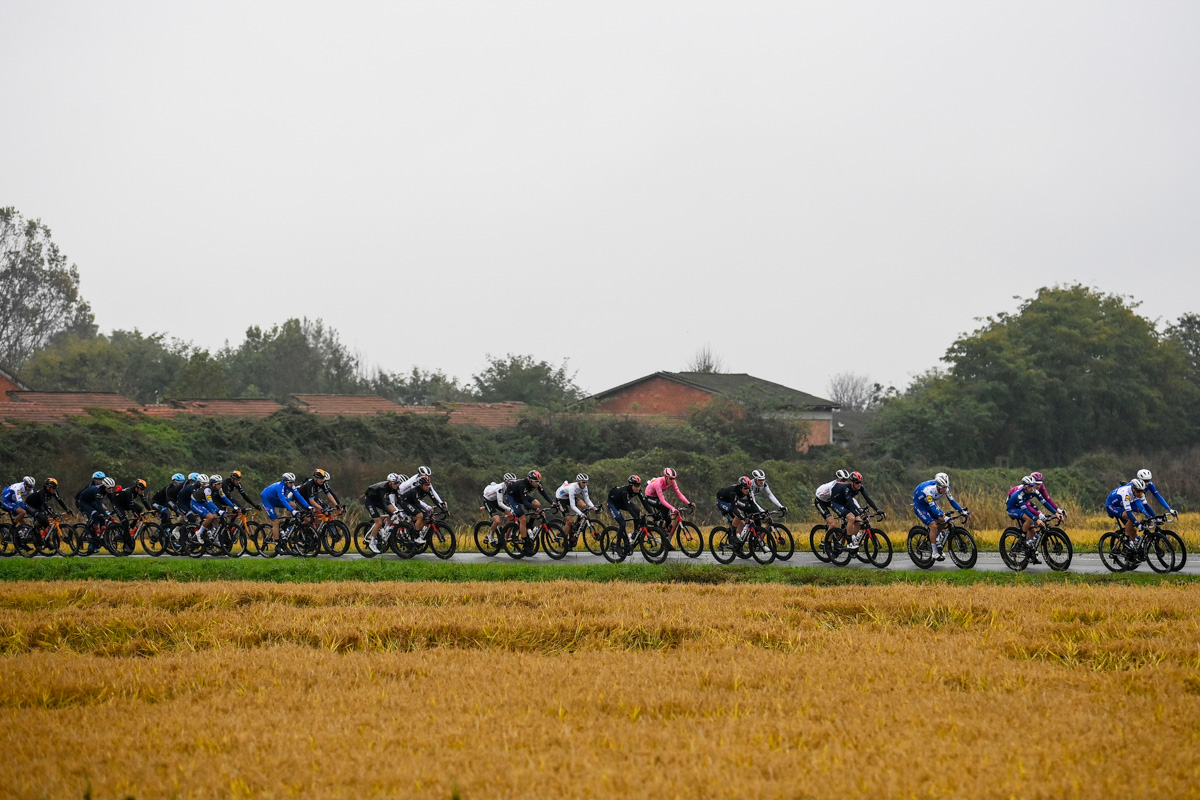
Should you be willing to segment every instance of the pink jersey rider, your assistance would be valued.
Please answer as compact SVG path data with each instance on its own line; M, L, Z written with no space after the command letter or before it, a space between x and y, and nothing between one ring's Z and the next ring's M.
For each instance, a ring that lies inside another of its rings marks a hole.
M668 487L672 489L684 505L690 505L690 501L683 495L675 481L669 481L664 475L649 481L644 491L645 498L656 500L670 512L677 512L676 508L667 501L665 492Z
M1039 496L1043 503L1055 512L1061 512L1060 508L1050 497L1044 483L1044 476L1039 472L1035 472L1030 474L1036 482L1036 486L1032 488L1019 485L1012 487L1008 493L1009 496L1023 488L1031 489L1026 494L1035 494ZM1035 510L1031 501L1028 505L1031 510Z

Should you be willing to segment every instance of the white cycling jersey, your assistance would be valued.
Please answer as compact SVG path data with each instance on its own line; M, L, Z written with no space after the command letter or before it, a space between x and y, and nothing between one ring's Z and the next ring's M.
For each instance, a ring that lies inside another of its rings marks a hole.
M494 502L505 512L511 512L511 508L506 504L504 498L507 488L507 484L501 480L500 482L492 483L484 488L483 496L486 500Z
M397 491L397 496L401 496L410 492L417 486L422 477L418 474L411 477L400 485ZM434 500L439 504L443 502L431 483L429 486L429 491Z
M833 488L837 482L835 479L835 481L831 481L818 487L815 494L817 498L823 502L830 502Z
M759 492L764 492L767 496L778 508L782 508L783 504L777 499L770 487L768 482L764 481L761 486L755 481L751 479L750 490L750 495L753 500Z
M569 500L569 511L576 516L582 516L575 501L577 496L582 497L586 505L589 510L594 510L596 507L590 499L587 487L582 486L577 482L563 482L565 483L556 490L555 497L560 500Z
M11 485L7 488L14 493L14 502L19 503L23 502L23 497L27 490L27 488L24 482L20 481Z

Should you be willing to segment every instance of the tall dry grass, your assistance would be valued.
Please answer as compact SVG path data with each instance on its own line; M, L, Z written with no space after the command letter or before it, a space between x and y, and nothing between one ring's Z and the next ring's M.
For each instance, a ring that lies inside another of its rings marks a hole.
M383 796L473 797L976 796L1185 796L1197 794L1196 717L1200 709L1200 590L1188 587L913 587L823 589L782 587L597 584L324 585L55 583L0 586L0 741L10 767L0 774L2 796L186 797Z

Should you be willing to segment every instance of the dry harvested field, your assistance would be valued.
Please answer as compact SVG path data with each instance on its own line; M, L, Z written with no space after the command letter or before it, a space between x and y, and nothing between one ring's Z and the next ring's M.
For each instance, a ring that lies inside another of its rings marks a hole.
M55 582L0 585L0 741L8 765L0 776L3 797L375 797L811 797L815 796L1178 797L1200 795L1200 590L1193 586L892 586L829 588L753 585L714 586L606 583L327 584Z

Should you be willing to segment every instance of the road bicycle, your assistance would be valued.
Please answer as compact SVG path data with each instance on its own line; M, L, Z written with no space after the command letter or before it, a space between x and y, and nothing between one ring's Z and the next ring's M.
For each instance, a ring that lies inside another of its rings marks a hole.
M969 515L969 510L944 515L944 520L950 524L950 528L941 530L938 536L938 544L959 569L971 569L976 563L978 556L978 549L975 541L969 531L964 527L952 524L957 520L966 519ZM935 562L930 542L930 529L922 524L910 529L907 541L907 551L914 564L921 569L930 569Z
M1100 537L1098 544L1099 555L1104 566L1111 572L1133 571L1144 561L1157 573L1167 573L1175 570L1178 559L1175 542L1182 548L1182 542L1174 532L1163 530L1161 526L1167 519L1166 515L1156 515L1138 522L1136 527L1141 533L1136 542L1130 542L1125 534L1123 526L1114 531L1107 532Z
M694 509L693 505L669 512L663 510L656 513L654 524L664 531L665 540L668 552L673 549L679 551L689 558L696 558L704 551L704 540L699 527L693 523L684 519L684 514L690 514ZM670 544L673 538L676 544Z
M453 556L457 548L456 535L452 527L444 521L448 516L447 512L440 508L425 512L426 521L421 532L417 532L412 526L411 521L402 515L389 540L390 549L400 558L408 559L426 552L432 552L438 559L445 560Z
M611 563L621 563L636 550L640 550L644 559L649 563L662 564L667 558L666 538L664 532L657 525L649 524L646 516L641 516L633 521L633 533L627 534L620 526L614 525L606 527L603 533L602 556Z
M546 519L546 509L538 509L527 514L526 535L522 538L519 521L516 516L510 513L501 527L500 538L505 552L516 560L534 556L541 547L551 559L560 560L565 556L569 548L567 539L560 521Z
M853 558L881 569L889 565L893 557L893 547L890 539L884 531L870 524L871 519L880 519L884 516L883 512L873 511L864 511L858 515L862 525L859 532L852 537L846 530L846 517L840 517L840 526L826 532L822 540L821 548L827 562L837 566L846 566Z
M321 549L320 537L311 523L311 511L303 510L282 518L279 527L279 539L273 539L271 525L256 526L256 542L259 555L266 558L274 558L281 554L310 558L315 557Z
M1002 532L998 548L1003 562L1013 571L1023 571L1040 550L1045 563L1052 571L1066 571L1070 566L1073 556L1073 545L1068 535L1062 529L1039 521L1034 539L1030 542L1019 527L1009 527Z
M21 525L11 529L10 540L12 550L9 554L14 554L29 558L38 555L50 556L71 554L70 545L73 540L73 535L64 536L63 527L60 521L66 516L47 514L47 522L43 525Z
M337 518L346 511L344 506L339 506L332 508L314 508L314 520L321 545L321 551L333 557L340 557L348 552L352 539L351 533L347 525Z
M785 544L788 550L795 550L789 532L784 536L776 531L780 526L774 526L770 518L782 514L782 510L748 513L741 530L735 531L723 526L716 527L711 531L709 541L710 552L716 561L723 564L731 563L735 558L753 558L757 563L765 565L774 562L781 542Z

